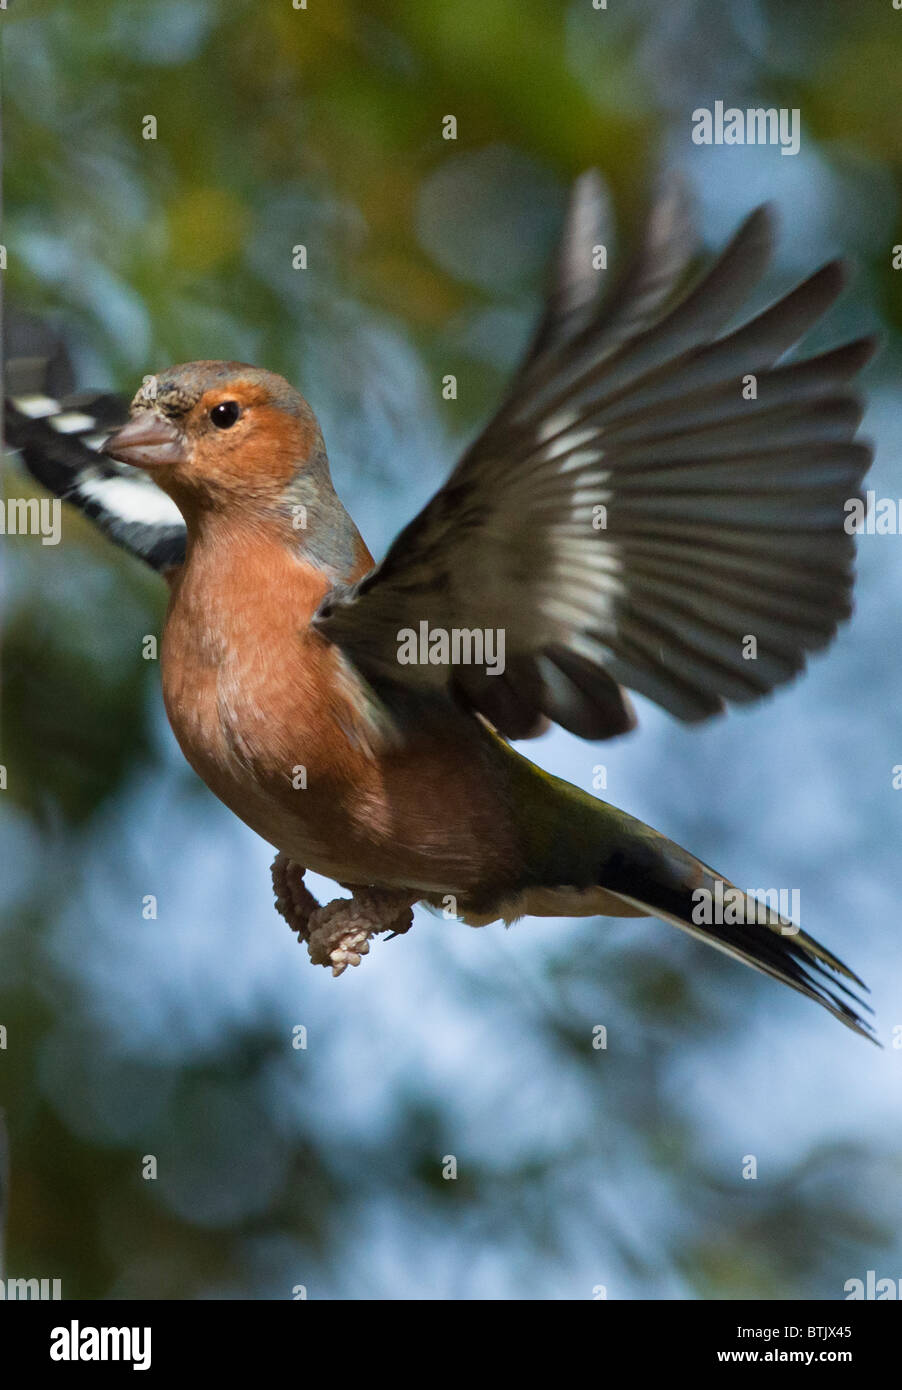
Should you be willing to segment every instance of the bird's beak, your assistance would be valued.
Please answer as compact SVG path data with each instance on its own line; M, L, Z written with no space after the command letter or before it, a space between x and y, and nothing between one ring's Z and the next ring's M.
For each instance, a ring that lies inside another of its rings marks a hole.
M128 464L141 468L153 468L157 466L177 464L184 461L184 440L180 432L172 422L152 411L146 411L137 415L109 438L103 446L101 452Z

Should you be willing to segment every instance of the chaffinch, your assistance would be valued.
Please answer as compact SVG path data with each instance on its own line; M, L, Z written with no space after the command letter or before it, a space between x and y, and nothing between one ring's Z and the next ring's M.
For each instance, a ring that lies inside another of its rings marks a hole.
M339 972L362 957L374 932L407 930L415 901L446 909L473 926L524 915L657 915L816 1000L857 1033L871 1035L847 982L863 983L826 948L649 826L539 769L509 745L553 721L589 740L627 732L636 720L624 686L638 691L689 722L759 697L794 676L850 612L852 540L843 527L843 502L857 494L871 451L855 438L861 409L846 387L873 351L867 339L786 366L777 363L835 301L843 276L832 263L735 330L726 327L764 275L773 241L769 210L754 211L710 270L683 296L677 291L694 248L681 195L669 187L654 205L639 251L613 293L602 302L591 250L600 237L600 182L590 173L575 185L544 316L501 409L424 510L406 526L377 566L333 489L323 438L309 405L282 376L237 362L201 361L170 368L146 380L132 402L130 421L109 437L80 400L61 430L52 399L21 389L8 406L7 432L37 477L90 513L113 537L166 574L172 589L161 652L164 703L186 759L219 798L278 851L272 871L278 906L316 960ZM352 896L321 908L303 883L308 867L352 890Z

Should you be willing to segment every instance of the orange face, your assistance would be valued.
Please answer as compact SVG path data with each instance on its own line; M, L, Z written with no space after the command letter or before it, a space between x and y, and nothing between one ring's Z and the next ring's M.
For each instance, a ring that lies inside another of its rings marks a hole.
M145 469L186 514L227 505L269 509L281 506L291 482L324 449L315 416L303 398L280 376L241 364L199 362L176 367L148 379L132 401L132 420L108 440L103 451L121 461Z

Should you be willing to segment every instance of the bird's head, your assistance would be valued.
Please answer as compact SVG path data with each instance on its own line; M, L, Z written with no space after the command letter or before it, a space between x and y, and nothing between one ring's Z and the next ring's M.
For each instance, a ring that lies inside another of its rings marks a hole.
M237 362L201 361L175 366L146 379L132 401L130 422L110 437L102 450L114 458L147 471L164 491L173 497L189 524L206 511L227 509L288 516L299 501L313 501L320 482L331 488L322 436L314 414L302 396L282 376Z

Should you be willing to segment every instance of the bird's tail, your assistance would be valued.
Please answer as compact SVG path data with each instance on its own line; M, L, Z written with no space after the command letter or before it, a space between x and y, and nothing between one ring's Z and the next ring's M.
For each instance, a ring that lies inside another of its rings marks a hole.
M654 915L817 1001L849 1028L875 1042L872 1026L865 1016L873 1011L854 991L853 986L867 993L867 987L841 960L793 922L785 909L794 898L787 891L764 890L764 898L740 889L672 841L635 818L542 771L515 753L518 768L510 767L519 802L532 808L528 823L522 827L530 879L519 898L517 912L564 915ZM542 780L542 796L536 796L535 778ZM565 902L570 889L574 902Z

